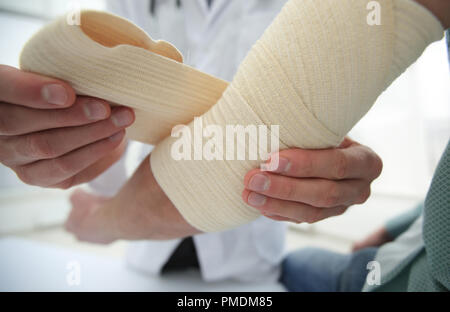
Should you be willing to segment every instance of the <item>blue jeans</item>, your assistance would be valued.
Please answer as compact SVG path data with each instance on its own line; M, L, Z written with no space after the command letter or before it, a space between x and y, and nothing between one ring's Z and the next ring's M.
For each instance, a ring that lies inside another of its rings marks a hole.
M316 248L305 248L290 253L284 260L282 264L282 272L281 281L286 288L290 291L301 292L357 292L361 291L364 285L368 271L366 267L369 261L374 260L377 248L366 248L350 254L342 254Z

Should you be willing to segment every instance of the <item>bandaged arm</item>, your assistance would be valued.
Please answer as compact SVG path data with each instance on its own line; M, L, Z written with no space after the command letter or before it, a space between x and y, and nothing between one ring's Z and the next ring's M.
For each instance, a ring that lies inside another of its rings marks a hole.
M202 116L204 130L209 125L218 125L225 129L226 125L280 125L279 140L281 149L294 147L305 148L327 148L339 145L343 138L371 107L381 93L409 66L418 58L429 44L443 37L443 29L440 23L427 9L410 0L389 0L377 1L374 8L379 10L380 26L375 19L371 21L369 1L353 0L290 0L245 58L232 82L216 105ZM238 226L257 218L260 214L257 210L246 205L241 199L242 181L247 171L258 166L262 160L174 160L171 154L171 148L179 138L169 137L159 144L152 154L151 165L156 179L164 191L187 221L196 228L206 232L223 230ZM194 133L194 124L190 123L190 133Z
M22 54L21 61L22 68L69 81L78 93L98 97L137 109L137 115L141 116L137 130L133 137L150 143L157 142L176 124L186 122L201 114L204 129L211 125L221 126L224 130L227 125L260 125L265 126L280 125L278 139L281 148L325 148L337 146L348 132L372 106L378 96L411 64L416 60L430 43L443 37L443 29L439 22L428 10L411 0L381 0L377 1L355 0L290 0L246 57L230 85L225 82L178 63L182 59L165 45L161 45L163 57L149 53L154 43L142 36L142 30L130 27L130 23L118 18L91 12L82 16L82 31L77 27L68 27L64 21L52 24L28 43ZM260 213L242 202L241 195L243 177L247 171L258 166L262 159L250 160L175 160L172 156L172 147L178 138L169 137L158 144L151 157L151 169L159 185L184 218L193 226L205 232L224 230L246 223L258 217ZM90 23L83 23L83 17L95 19L94 27L89 28ZM193 122L188 127L193 134Z

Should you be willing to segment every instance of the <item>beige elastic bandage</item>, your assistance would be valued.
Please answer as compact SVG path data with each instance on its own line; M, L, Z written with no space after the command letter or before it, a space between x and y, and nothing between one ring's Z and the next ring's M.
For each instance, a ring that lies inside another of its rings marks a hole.
M308 148L324 148L338 146L343 138L371 107L379 95L410 65L418 58L429 44L443 37L443 29L438 20L428 11L411 0L381 0L377 1L355 0L290 0L245 58L231 84L205 74L181 63L181 55L165 42L154 42L141 30L127 21L109 14L89 11L82 14L81 27L67 25L65 19L61 19L48 26L31 39L24 49L21 58L21 68L68 81L78 93L103 98L117 104L136 108L137 122L128 134L131 138L153 144L159 142L152 154L151 167L158 183L186 220L195 227L206 232L224 230L249 222L261 215L257 210L245 204L241 197L244 176L247 171L258 166L262 160L174 160L171 154L171 148L178 138L168 136L173 126L190 122L196 116L202 115L203 129L210 125L217 125L225 129L227 125L279 125L279 138L280 150L291 147ZM378 16L382 25L372 25ZM188 125L193 134L194 123Z

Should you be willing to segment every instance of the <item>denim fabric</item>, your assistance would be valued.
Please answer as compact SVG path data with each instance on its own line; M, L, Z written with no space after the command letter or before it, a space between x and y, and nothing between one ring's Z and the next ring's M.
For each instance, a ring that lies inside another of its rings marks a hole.
M295 251L289 254L282 263L282 272L281 281L286 288L290 291L301 292L358 292L362 290L368 272L366 268L367 264L374 259L378 248L368 248L349 254L342 254L322 249L314 248L306 248Z

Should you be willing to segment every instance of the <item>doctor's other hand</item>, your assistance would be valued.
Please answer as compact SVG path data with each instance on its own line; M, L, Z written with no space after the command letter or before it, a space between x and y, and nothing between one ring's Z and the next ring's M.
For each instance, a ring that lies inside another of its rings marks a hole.
M338 148L319 150L287 149L279 152L279 163L277 168L271 168L268 172L257 169L252 170L246 174L244 181L245 188L242 194L243 201L257 209L266 217L279 221L288 221L296 223L314 223L327 218L343 214L349 206L364 203L370 195L370 188L372 181L380 175L382 170L382 162L379 156L369 148L347 138Z
M108 103L102 100L88 97L76 96L75 92L67 83L54 79L26 72L4 65L0 65L0 162L12 169L23 182L36 186L67 189L75 185L90 181L107 169L120 158L125 148L124 129L134 122L134 112L130 109L121 107L112 109Z

